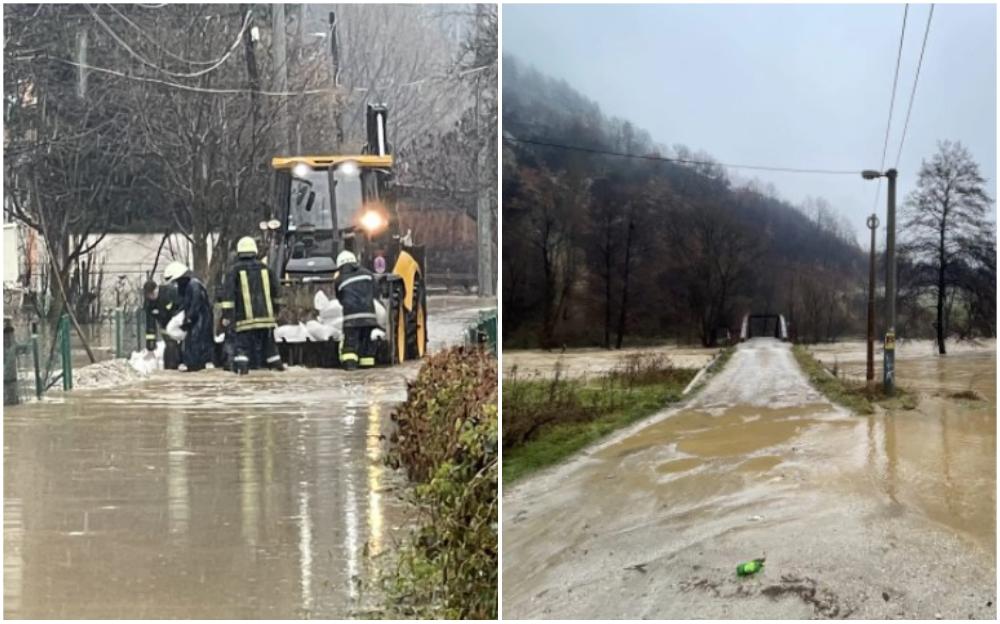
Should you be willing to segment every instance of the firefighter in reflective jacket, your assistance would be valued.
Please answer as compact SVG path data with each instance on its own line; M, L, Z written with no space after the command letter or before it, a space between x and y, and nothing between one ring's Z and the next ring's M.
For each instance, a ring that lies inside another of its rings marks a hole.
M344 250L337 257L337 271L334 276L336 295L343 309L343 334L340 344L340 361L343 368L350 370L375 366L375 345L371 338L371 332L377 325L374 303L375 286L373 274L359 265L356 257L352 252Z
M255 368L263 362L271 369L280 370L284 369L273 334L276 323L275 319L280 302L277 281L273 280L268 268L257 257L257 245L252 237L244 237L237 242L237 259L226 278L221 304L223 316L223 325L234 330L235 345L232 370L238 374L247 374L252 362Z
M144 308L146 321L145 335L147 352L155 352L158 335L161 329L165 329L172 315L176 311L174 307L177 299L176 288L169 284L159 285L153 280L148 280L143 286L144 300ZM165 345L163 357L165 369L177 369L180 363L180 345L164 333L162 337Z

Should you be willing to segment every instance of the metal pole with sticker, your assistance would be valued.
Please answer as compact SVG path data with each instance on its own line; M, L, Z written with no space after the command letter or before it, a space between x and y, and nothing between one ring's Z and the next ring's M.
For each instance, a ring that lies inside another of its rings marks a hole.
M894 371L895 349L895 334L892 329L885 334L884 353L884 362L885 366L884 377L884 390L887 395L893 394L894 390Z

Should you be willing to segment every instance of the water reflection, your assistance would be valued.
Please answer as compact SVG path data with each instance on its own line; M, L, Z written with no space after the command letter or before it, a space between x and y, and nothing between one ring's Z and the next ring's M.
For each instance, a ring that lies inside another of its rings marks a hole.
M995 553L996 439L994 408L989 404L963 404L951 399L930 397L922 401L916 410L887 412L865 417L869 440L868 471L877 486L893 504L901 506L897 511L908 509L968 535Z
M169 414L167 420L168 466L168 514L170 525L170 534L184 534L188 531L189 511L189 496L187 463L190 452L187 448L186 435L186 415L182 412Z
M347 558L347 571L346 578L348 593L352 600L356 600L358 596L356 581L359 577L358 560L358 524L359 520L357 495L354 471L348 470L345 475L344 525L346 529L344 539L344 548ZM353 430L357 414L364 405L354 400L349 400L344 409L344 421L349 431ZM345 444L341 446L341 460L344 465L351 465L351 448Z
M368 425L366 433L366 440L369 501L369 532L368 549L371 556L376 556L382 553L383 547L383 510L382 493L385 468L382 459L382 453L380 441L382 420L380 403L373 403L369 406Z
M321 377L305 371L291 371L283 377L261 374L238 382L221 372L181 380L168 375L143 385L96 393L79 392L60 401L20 406L5 412L5 616L10 617L133 618L228 618L349 617L358 604L360 582L368 575L366 541L375 551L384 547L388 509L399 510L399 501L382 493L383 470L377 448L382 417L405 396L405 383L391 375L349 378L336 371Z

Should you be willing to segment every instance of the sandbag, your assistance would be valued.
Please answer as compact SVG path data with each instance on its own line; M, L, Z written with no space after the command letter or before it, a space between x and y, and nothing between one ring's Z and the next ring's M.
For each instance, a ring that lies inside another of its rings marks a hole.
M310 320L305 325L308 335L313 341L324 342L331 340L336 332L338 341L340 332L330 325L324 324L314 320Z
M164 369L163 360L165 345L164 341L157 341L155 351L144 350L132 352L129 359L129 365L136 371L143 375L151 375L154 371Z
M309 341L309 334L305 324L300 323L296 325L285 325L279 326L274 329L274 337L276 341L290 343L300 343Z
M324 323L329 324L335 324L339 325L342 322L343 310L342 306L338 300L331 300L323 309L319 311L319 320Z
M327 296L324 291L318 290L314 296L314 308L319 312L323 312L330 304L330 300Z
M314 306L318 313L318 320L322 323L333 327L339 330L342 326L343 309L341 303L336 299L329 299L322 290L318 290L314 296ZM377 325L384 329L387 323L387 310L377 298L374 304Z
M173 316L168 323L165 331L170 338L175 341L180 342L184 340L186 336L186 332L180 327L183 325L185 318L184 312L182 311Z

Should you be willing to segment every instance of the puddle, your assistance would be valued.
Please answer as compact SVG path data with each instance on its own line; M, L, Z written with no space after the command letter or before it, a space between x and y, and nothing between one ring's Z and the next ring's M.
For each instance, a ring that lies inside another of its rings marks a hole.
M732 617L741 611L703 600L693 602L677 588L684 577L699 569L717 579L739 561L767 552L769 569L822 572L829 595L860 596L874 586L907 587L906 612L929 616L949 606L980 617L995 617L996 511L995 354L960 353L944 364L932 358L914 357L900 362L900 384L919 382L925 396L917 410L859 416L829 404L808 385L785 344L757 339L741 346L731 361L684 410L660 414L647 426L626 431L577 460L511 488L504 500L504 606L509 617ZM783 589L743 596L752 617L808 617L810 612L789 611L794 595L812 597L819 586L788 581L794 592ZM880 599L829 611L817 608L815 615L845 614L876 619L899 616L899 604L888 605ZM971 387L988 401L960 401L932 396L950 388L961 390ZM926 564L928 555L934 558L935 576L915 579L904 572ZM517 524L509 521L524 510L528 512ZM798 607L812 605L803 597Z

